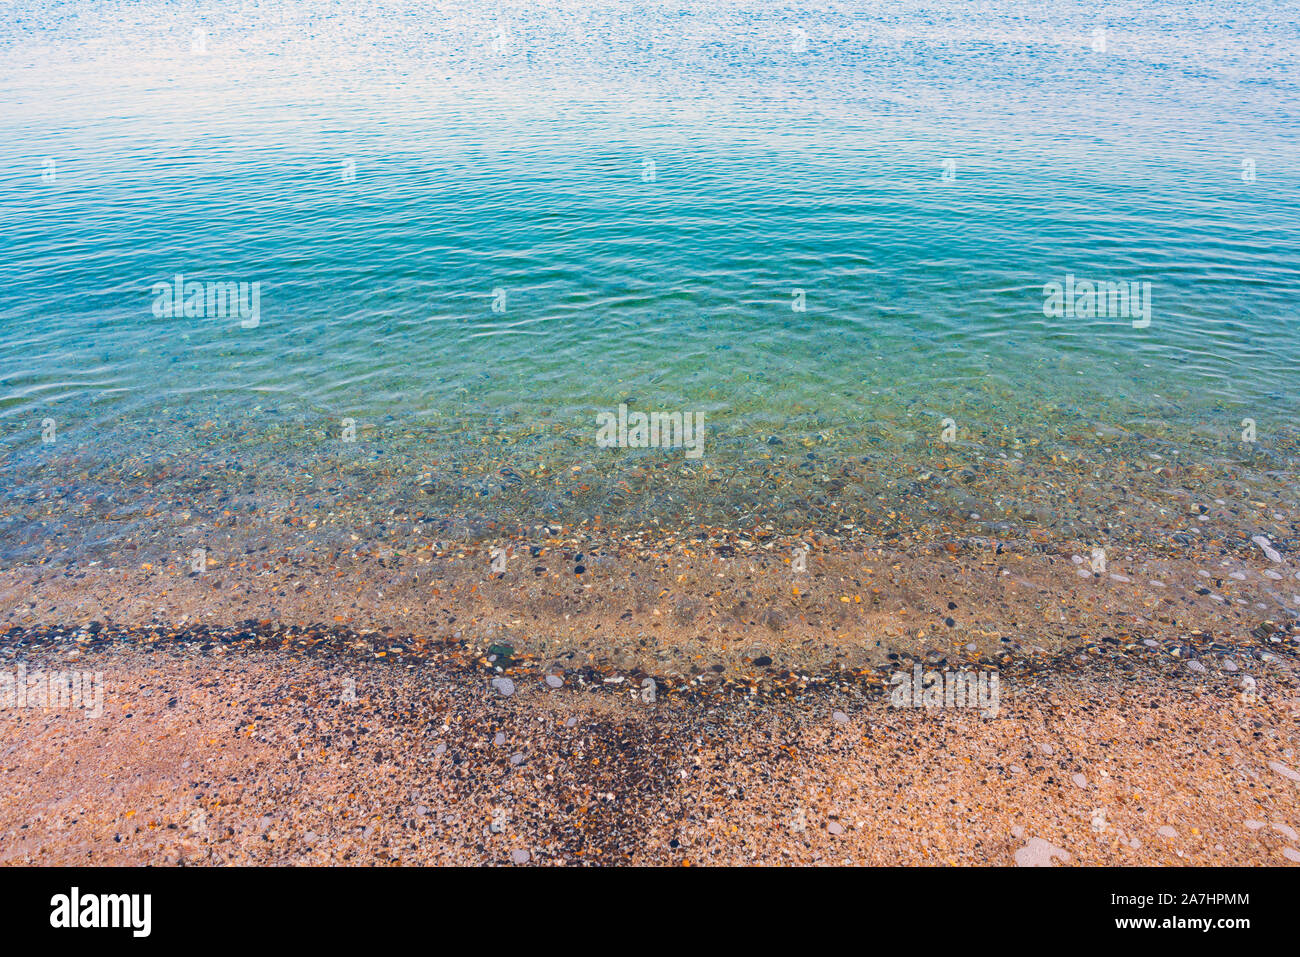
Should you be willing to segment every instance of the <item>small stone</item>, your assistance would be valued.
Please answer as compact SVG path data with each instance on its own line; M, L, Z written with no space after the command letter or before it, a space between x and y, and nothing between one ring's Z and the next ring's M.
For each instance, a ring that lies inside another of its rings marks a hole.
M528 863L531 857L529 850L520 848L511 851L511 859L514 864L520 865Z
M1300 843L1300 837L1295 830L1285 823L1277 822L1272 823L1272 828L1285 836L1294 843Z
M502 696L509 697L515 692L515 687L514 683L510 678L504 677L497 677L492 680L492 685Z
M837 821L830 821L827 826L829 833L833 835L840 835L844 833L844 827Z
M849 723L849 717L845 712L839 711L834 711L832 717L833 721L840 724L845 724Z
M1276 761L1269 761L1269 767L1276 772L1289 780L1300 783L1300 774L1288 766Z
M1281 556L1272 545L1266 536L1262 535L1254 535L1251 540L1259 547L1270 560L1276 563L1281 563L1283 560Z
M1055 859L1059 858L1064 863L1070 863L1071 855L1066 851L1039 837L1032 837L1024 847L1015 851L1014 856L1015 865L1019 867L1054 867Z
M1172 827L1168 825L1164 825L1157 829L1158 835L1168 838L1178 838L1178 832Z
M1071 777L1071 779L1078 787L1087 789L1088 784L1086 777L1081 773L1074 773Z
M564 682L560 676L553 674L549 674L545 676L545 682L547 686L553 689L557 689L563 686Z

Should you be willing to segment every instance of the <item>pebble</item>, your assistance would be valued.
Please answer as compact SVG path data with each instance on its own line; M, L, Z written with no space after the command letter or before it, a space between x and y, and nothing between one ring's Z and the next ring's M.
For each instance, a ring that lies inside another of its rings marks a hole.
M549 674L545 676L545 682L547 686L553 689L557 689L563 686L564 683L562 678L554 674Z
M1041 838L1033 837L1028 841L1024 847L1015 851L1014 856L1015 865L1019 867L1049 867L1054 865L1054 859L1058 858L1064 863L1070 863L1071 855L1066 851Z
M1295 830L1288 825L1280 822L1276 822L1272 824L1273 829L1284 835L1292 842L1300 842L1300 837Z
M1254 535L1251 540L1259 547L1270 560L1276 563L1281 563L1283 560L1281 556L1272 545L1266 536L1262 535Z
M1168 838L1178 838L1178 832L1172 827L1168 825L1162 825L1157 831L1158 835Z
M504 677L497 677L492 680L492 685L502 696L509 697L515 692L515 687L514 683L510 678Z
M511 859L514 864L522 865L528 863L531 857L530 852L525 849L515 849L511 851Z
M499 732L494 736L493 743L496 747L504 744L506 740L506 736L503 732Z
M1295 782L1300 783L1300 774L1293 769L1286 765L1276 761L1269 761L1269 767L1277 773L1290 780Z
M844 712L840 711L834 711L832 717L833 721L840 724L847 724L850 720L848 715Z
M1300 852L1293 848L1287 847L1282 850L1282 855L1287 859L1294 862L1300 863Z
M1191 660L1187 662L1188 669L1194 672L1203 673L1207 671L1206 667L1198 661L1194 660Z
M844 833L844 827L837 821L830 821L827 826L829 833L833 835L840 835Z
M1074 773L1070 779L1080 788L1087 788L1088 784L1086 777L1081 773Z

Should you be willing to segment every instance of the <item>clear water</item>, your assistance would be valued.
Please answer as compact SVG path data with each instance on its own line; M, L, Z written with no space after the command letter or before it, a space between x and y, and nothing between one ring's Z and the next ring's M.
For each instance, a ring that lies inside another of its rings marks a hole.
M1112 494L1058 494L1070 483L1176 460L1188 467L1134 492L1153 531L1171 488L1219 480L1287 501L1297 444L1295 372L1300 354L1300 5L1234 2L1042 3L624 4L37 2L0 9L0 474L6 562L75 556L133 538L179 536L228 514L332 513L338 533L392 519L488 533L496 524L558 522L887 527L901 511L917 535L959 527L1010 534L1029 524L1075 535L1107 525ZM630 400L634 409L706 413L706 451L597 449L595 415ZM155 316L153 286L180 273L190 280L260 282L260 319ZM1044 316L1044 285L1067 278L1151 283L1151 319ZM977 475L908 495L909 482L944 462ZM959 441L939 439L949 417ZM1259 439L1240 442L1247 417Z

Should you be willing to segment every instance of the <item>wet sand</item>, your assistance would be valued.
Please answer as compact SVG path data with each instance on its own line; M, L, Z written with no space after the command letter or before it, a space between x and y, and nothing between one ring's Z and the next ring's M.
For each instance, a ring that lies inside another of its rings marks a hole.
M772 669L878 669L912 658L994 666L1041 663L1070 648L1146 637L1173 645L1203 639L1228 648L1285 632L1300 605L1300 566L1275 551L1276 562L1252 542L1213 540L1194 550L1110 551L1103 570L1095 570L1087 543L1003 542L979 539L899 547L844 548L833 542L700 534L699 539L601 538L559 530L530 540L469 545L425 543L402 549L379 545L348 553L268 544L236 554L209 554L196 574L189 555L176 551L164 561L75 567L24 566L0 571L0 628L73 627L98 622L100 627L181 629L198 625L225 629L247 621L274 628L335 629L428 643L454 641L481 648L501 643L544 662L641 671L678 680L715 668L734 676L753 672L751 661L770 657ZM795 550L807 548L801 571Z

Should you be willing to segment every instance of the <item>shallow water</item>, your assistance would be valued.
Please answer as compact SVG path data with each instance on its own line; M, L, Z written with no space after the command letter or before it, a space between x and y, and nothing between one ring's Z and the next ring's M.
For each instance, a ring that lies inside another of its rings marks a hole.
M0 19L0 484L5 562L78 556L155 529L212 526L231 513L332 512L344 531L397 519L487 536L495 524L565 523L868 528L925 536L1049 528L1076 537L1180 534L1198 495L1269 504L1232 531L1293 535L1300 289L1300 31L1297 4L1116 4L1099 21L1090 4L987 3L975 8L857 2L779 12L742 4L511 5L310 3L14 3ZM623 403L635 410L705 414L704 451L597 448L595 415ZM1150 316L1045 316L1044 286L1067 278L1150 284ZM257 317L156 315L156 286L180 274L190 281L259 283Z

